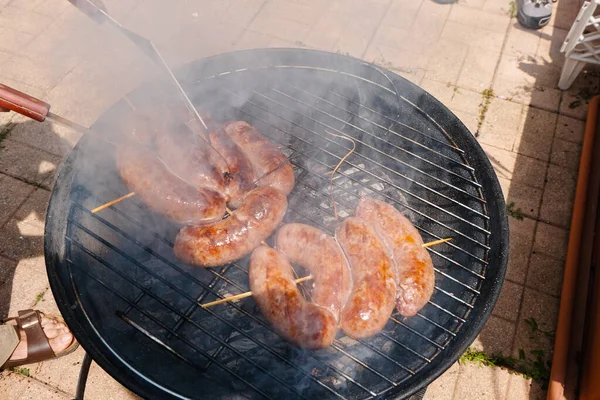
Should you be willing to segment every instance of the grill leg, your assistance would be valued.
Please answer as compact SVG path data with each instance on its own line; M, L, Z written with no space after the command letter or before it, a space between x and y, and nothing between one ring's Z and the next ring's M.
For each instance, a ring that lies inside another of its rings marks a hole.
M77 387L76 389L75 400L84 400L84 394L87 381L88 375L92 360L88 353L86 353L83 359L81 368L80 369L80 374L79 374Z

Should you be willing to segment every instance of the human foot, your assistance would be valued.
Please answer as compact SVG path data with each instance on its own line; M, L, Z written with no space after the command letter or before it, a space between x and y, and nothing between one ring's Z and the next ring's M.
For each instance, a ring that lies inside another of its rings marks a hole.
M41 319L41 326L50 346L55 355L67 349L70 346L74 339L72 334L64 323L48 317L42 314ZM10 361L17 362L20 360L24 360L28 355L28 347L27 336L24 330L20 330L20 341L10 358ZM16 325L17 321L13 319L6 322L7 324Z

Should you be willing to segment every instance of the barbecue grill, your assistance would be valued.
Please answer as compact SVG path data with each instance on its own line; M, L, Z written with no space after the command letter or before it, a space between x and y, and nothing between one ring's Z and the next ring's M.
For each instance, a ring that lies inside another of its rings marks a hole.
M426 242L449 237L453 241L428 248L436 269L436 288L430 302L415 316L407 319L395 313L381 333L366 340L353 340L340 333L331 348L317 351L299 350L278 336L260 314L252 298L203 309L199 304L248 291L248 257L229 265L208 269L184 265L173 256L172 247L177 227L149 210L134 196L94 215L88 210L127 193L114 165L114 145L93 135L84 135L60 168L49 206L45 234L45 255L51 287L59 308L78 341L93 359L119 382L145 398L293 398L326 399L405 398L425 387L457 360L483 327L497 300L506 269L508 242L507 218L503 196L491 164L471 133L450 111L428 93L394 73L347 56L308 50L271 49L238 52L215 56L185 66L175 73L192 101L218 121L246 120L283 149L293 166L297 181L284 222L304 222L331 234L340 221L335 218L330 195L335 199L340 219L351 215L360 196L367 195L387 201L407 213ZM117 129L115 120L129 107L122 99L99 118L92 128L109 136ZM127 99L137 105L159 96L158 83L137 88ZM347 138L353 139L357 148L335 172L330 186L331 172L353 146Z

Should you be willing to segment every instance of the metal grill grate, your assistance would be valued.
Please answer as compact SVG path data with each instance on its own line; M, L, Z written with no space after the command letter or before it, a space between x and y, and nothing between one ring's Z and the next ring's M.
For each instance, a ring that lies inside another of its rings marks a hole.
M436 268L436 288L430 303L414 317L407 319L395 314L381 333L371 339L355 341L340 334L330 348L314 352L298 350L284 342L263 319L251 298L202 310L199 304L249 290L247 277L248 259L214 269L195 268L178 262L171 252L177 227L148 211L135 197L94 215L87 210L127 192L118 177L110 150L100 151L101 144L78 149L78 171L70 189L65 245L70 284L77 297L76 304L108 353L119 359L121 369L125 368L167 396L195 397L337 398L364 399L395 391L407 393L419 388L438 357L448 357L449 347L464 346L464 327L485 291L488 302L491 288L482 289L490 270L490 235L489 197L463 149L452 139L456 133L441 128L447 121L437 119L387 85L338 70L284 66L237 70L188 79L191 96L218 120L245 119L289 154L297 179L284 222L305 222L332 234L336 225L329 189L331 171L351 148L350 142L326 132L354 139L357 149L335 173L332 186L340 218L351 215L359 197L367 194L394 204L411 218L426 242L452 236L452 242L429 249ZM501 260L494 268L505 268Z

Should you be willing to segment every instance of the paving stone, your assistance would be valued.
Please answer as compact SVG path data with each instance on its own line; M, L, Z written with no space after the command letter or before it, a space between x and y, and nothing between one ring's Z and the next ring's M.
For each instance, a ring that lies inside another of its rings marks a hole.
M298 2L278 0L266 2L260 12L284 19L304 24L309 24L318 20L319 17L326 5L322 2L321 7L316 7L313 5L308 5Z
M521 304L521 299L524 288L522 285L508 281L504 281L501 293L493 311L493 314L506 320L516 322L517 318L517 314Z
M56 360L45 361L38 364L32 372L32 376L37 380L49 386L54 387L64 392L74 394L76 389L77 382L77 378L85 352L85 350L80 346L72 353L64 356ZM86 389L86 399L87 397L87 387ZM107 396L106 398L111 398Z
M0 50L13 54L18 52L33 39L33 36L28 34L22 33L18 31L4 26L0 26L0 37L2 37L2 41L0 41Z
M523 87L535 86L535 74L537 71L536 67L534 71L529 65L537 65L534 56L529 57L517 54L507 53L503 53L499 62L497 74L504 79L512 82Z
M459 3L453 6L448 18L452 21L479 28L501 33L505 33L510 20L507 16L498 15L496 14L461 6Z
M521 284L525 283L530 254L534 240L534 235L536 223L533 219L525 218L521 221L514 218L509 218L510 239L509 250L509 257L506 276L506 279Z
M541 254L532 254L529 265L527 280L527 286L534 288L544 293L554 296L559 297L561 293L564 269L564 262L547 257Z
M547 62L555 65L559 68L561 68L564 61L564 54L561 53L560 50L571 26L567 30L554 27L552 30L551 35L542 35L537 50L536 55L547 61Z
M411 25L415 19L418 11L421 6L426 1L422 0L403 0L399 1L397 0L392 3L381 24L383 26L389 26L407 30Z
M38 188L27 199L19 208L15 214L15 218L23 222L43 228L44 226L48 202L50 197L50 192L44 189Z
M12 280L14 273L14 269L16 268L17 262L13 260L0 256L0 285L7 281Z
M493 98L486 114L478 139L479 142L507 150L512 150L516 135L521 120L522 104L514 103L501 99Z
M542 222L538 224L534 242L533 251L537 254L542 254L558 260L564 261L566 257L566 253L568 244L569 234L568 230L550 225Z
M504 51L519 56L535 56L537 51L541 36L540 32L536 30L532 30L524 28L515 20L511 26L508 34L505 46Z
M562 8L562 7L556 10L556 16L553 25L554 29L559 28L563 30L568 30L572 26L573 22L577 17L578 11L571 8Z
M520 318L517 326L517 330L514 347L512 353L513 357L518 357L520 348L524 351L527 358L534 359L536 358L530 351L541 350L544 352L544 360L550 359L554 343L554 338L552 334L556 327L556 322L558 317L559 299L532 289L526 288L524 292L523 303ZM534 323L537 324L537 331L530 325Z
M471 47L464 62L458 81L458 86L477 91L481 91L491 87L493 75L500 56L500 52L484 50L479 48Z
M30 35L35 36L44 30L53 20L49 17L14 6L12 4L3 8L0 14L0 26L13 29L19 32Z
M552 149L551 158L551 163L552 163L565 168L574 173L577 173L580 163L581 149L582 145L564 140L555 137Z
M421 83L420 87L429 93L439 101L443 103L446 107L451 107L454 94L455 94L456 87L448 84L425 78Z
M498 176L515 182L520 183L537 188L543 188L547 169L547 163L522 155L517 155L516 153L495 147L483 144L482 146L494 168Z
M515 141L513 151L517 153L526 155L544 161L549 160L557 118L557 114L529 107L525 109L518 136Z
M489 30L484 27L480 28L448 20L442 33L442 37L447 40L455 41L461 43L465 43L472 47L477 47L492 52L499 52L501 51L504 38L504 32L497 32Z
M428 386L423 400L435 400L452 399L460 370L460 366L458 362L456 362L434 381Z
M425 73L427 66L427 57L425 53L426 50L419 46L413 46L409 43L407 47L402 49L389 46L385 46L377 43L372 43L367 50L364 57L366 61L373 62L406 77L407 74L422 79Z
M28 258L43 254L43 227L22 222L12 217L2 228L3 232L2 239L0 242L0 254L15 260L19 260L23 258Z
M35 187L7 176L0 175L0 186L2 189L0 192L0 227L16 212L18 208L35 189Z
M23 376L7 371L0 372L0 391L5 399L20 399L22 394L24 393L27 388L29 379L28 379Z
M491 13L495 13L504 16L510 15L511 9L511 3L507 3L502 1L494 0L485 0L485 4L483 6L482 10Z
M253 21L249 26L249 30L265 34L285 40L293 42L304 39L310 30L310 25L303 23L292 21L261 12Z
M562 92L562 99L560 105L560 114L566 116L582 120L586 119L589 103L589 102L576 95L566 92Z
M564 228L569 228L570 224L576 185L577 183L577 176L576 172L551 164L548 170L547 182L544 191L540 213L540 219L546 221Z
M86 387L86 399L95 400L93 399L102 400L108 398L118 400L141 399L141 398L125 388L99 367L96 363L92 363L88 379L88 383Z
M330 10L339 14L342 15L354 17L363 17L377 19L381 20L383 18L389 7L391 2L390 0L336 0L331 2Z
M578 119L576 119L563 115L559 115L558 118L556 132L556 138L559 139L576 143L582 144L585 130L585 122Z
M331 51L336 43L338 42L344 31L350 22L350 19L345 19L339 18L331 12L327 12L320 17L303 41L310 47L324 50ZM358 23L360 20L356 20Z
M43 62L19 56L15 56L2 65L2 75L14 80L26 83L31 86L35 86L47 90L52 89L67 73L71 66L67 65L63 65L58 62Z
M514 203L514 210L521 215L534 219L538 218L543 190L517 182L510 182L506 183L504 178L499 178L503 190L506 190L505 195L505 199L508 204Z
M442 39L432 50L427 62L427 71L424 78L436 80L440 82L448 83L452 85L456 85L458 79L464 62L468 52L468 45L460 43L449 41Z
M250 31L246 31L240 38L235 45L235 50L244 50L260 48L281 47L289 47L293 44L291 42L264 34Z
M479 119L478 115L473 114L458 110L452 109L452 111L461 121L469 130L472 134L476 133L478 129L478 125Z
M60 158L56 156L14 141L6 138L3 142L4 147L0 149L0 171L11 176L22 179L28 182L42 185L46 185L49 179L53 177L57 166L60 162Z
M479 114L481 104L483 100L483 96L480 90L475 91L459 86L454 89L454 94L451 105L453 109L455 109L470 113L474 115Z
M516 325L505 320L492 315L488 320L479 335L476 341L471 347L475 350L483 352L488 355L499 354L509 355L516 329ZM518 310L514 310L515 317Z
M510 375L509 371L494 367L486 367L470 363L461 366L459 377L456 384L455 399L483 400L504 400L507 386Z
M521 375L514 374L510 377L508 390L506 400L513 399L542 399L546 398L546 390L543 390L539 384L531 379L527 379Z
M436 7L436 9L440 7L435 3L425 1L419 11L411 27L410 26L411 37L427 43L433 44L445 38L441 37L447 17L447 12L439 13L433 13L426 10L428 5L432 5ZM445 10L449 10L446 6L441 8Z
M37 0L33 1L12 1L11 6L22 8L26 10L33 11L34 13L43 15L47 17L53 18L57 18L65 12L73 7L70 3L57 0ZM113 11L113 7L110 7L111 15Z
M49 152L57 156L61 157L66 156L73 146L55 132L57 125L47 120L43 122L32 121L31 119L17 114L12 121L13 126L11 128L10 138L15 141ZM62 129L61 132L74 132L70 129Z
M363 57L368 47L370 40L376 29L376 27L370 24L348 24L345 28L341 36L332 49L332 51L343 54L347 54L359 58Z
M41 384L30 379L26 390L22 394L19 400L36 400L40 399L51 400L55 400L70 399L71 397L65 393L49 386Z
M19 310L27 309L33 307L36 303L38 296L44 295L49 288L48 278L45 270L41 272L36 264L41 262L43 264L43 257L39 257L31 262L24 261L20 261L14 270L13 277L0 285L0 316L4 318L11 316L17 315Z
M557 112L559 108L559 105L561 97L561 91L557 89L551 88L534 86L532 89L524 99L524 104L529 104L534 107L544 109L553 112Z

